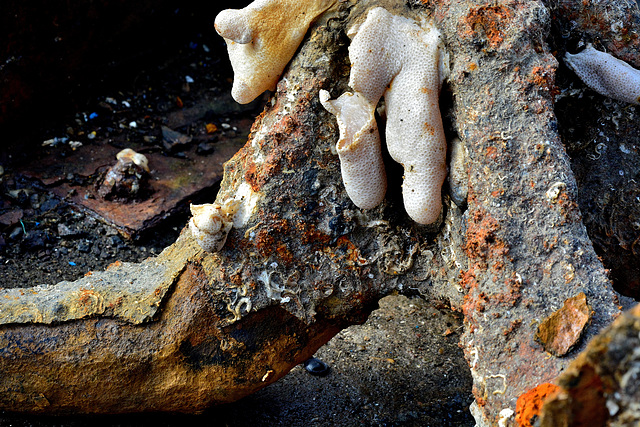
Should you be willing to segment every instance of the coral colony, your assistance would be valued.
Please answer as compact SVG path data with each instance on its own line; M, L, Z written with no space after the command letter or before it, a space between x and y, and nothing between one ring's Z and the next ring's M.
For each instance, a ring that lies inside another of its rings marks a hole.
M446 143L438 103L440 88L445 75L446 59L439 32L430 22L417 22L407 18L393 15L383 8L378 7L370 10L364 23L349 32L352 37L349 54L352 67L349 83L352 90L331 101L329 92L320 90L320 99L323 106L336 117L340 132L336 147L340 160L342 177L347 193L356 206L363 209L370 209L380 204L384 198L387 186L379 133L374 114L378 102L384 96L387 117L385 132L388 150L392 158L404 166L403 196L405 209L413 220L421 224L432 224L441 215L441 188L446 175ZM232 95L238 103L248 103L267 90L273 90L285 67L293 56L312 21L334 4L336 0L319 0L307 2L284 0L256 0L244 9L222 11L215 19L215 28L225 39L234 73ZM226 212L224 206L214 204L192 206L191 230L205 251L215 251L221 248L232 223L233 209Z
M632 67L627 63L607 53L596 50L590 43L582 52L575 54L566 53L565 60L570 67L586 85L602 95L624 102L640 105L640 71Z
M373 111L384 94L387 118L386 131L387 148L392 158L404 166L403 196L405 209L412 219L421 224L430 224L438 219L442 207L441 188L446 175L446 143L438 103L440 87L443 79L440 33L431 23L423 23L423 28L411 19L393 15L382 8L374 8L369 12L366 20L357 31L349 48L349 56L352 65L349 84L356 94L346 93L335 101L329 101L327 92L321 91L321 101L330 112L340 116L341 137L338 143L338 153L350 149L363 151L359 165L350 165L351 173L345 175L343 166L343 178L348 193L356 205L366 209L381 203L382 195L368 186L376 185L381 190L387 185L379 182L384 179L384 167L380 158L375 155L380 149L366 146L380 144L379 138L368 136L367 131L377 133L377 128L362 118L368 114L373 118ZM353 179L354 172L360 170L374 177L369 183ZM363 101L352 101L359 94L363 95ZM364 125L359 131L352 132L362 121ZM343 141L351 135L351 141ZM359 141L366 135L367 141ZM362 205L357 202L364 197ZM377 171L366 170L377 167Z
M232 96L238 103L245 104L250 102L266 90L274 90L277 83L285 67L292 58L303 39L310 24L322 13L334 4L335 0L302 1L298 0L257 0L241 10L231 9L223 10L215 17L215 30L225 39L234 74Z

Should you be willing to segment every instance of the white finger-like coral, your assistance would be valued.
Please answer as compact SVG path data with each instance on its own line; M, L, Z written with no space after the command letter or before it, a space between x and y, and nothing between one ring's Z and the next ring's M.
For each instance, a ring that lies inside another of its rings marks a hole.
M565 60L570 67L586 85L602 95L621 101L640 105L640 70L634 68L627 63L607 53L597 50L589 43L582 52L575 54L566 53Z
M440 88L444 77L441 39L439 31L430 23L424 22L420 25L411 19L393 15L383 8L373 8L368 14L366 21L360 26L349 48L349 54L352 65L349 84L356 92L364 95L371 104L375 105L384 94L387 114L386 137L388 149L392 158L404 166L403 196L405 208L410 217L420 224L430 224L438 219L442 207L441 188L446 176L446 141L438 104Z
M189 222L189 226L191 233L203 250L210 252L214 252L218 251L224 246L229 232L233 225L233 218L240 206L240 201L232 199L226 201L223 205L217 203L197 205L190 205L190 209L193 216Z
M320 90L320 100L323 106L337 118L340 134L336 147L340 160L342 179L348 195L355 205L363 209L370 209L381 203L386 191L386 176L381 151L380 137L374 113L375 105L370 103L365 96L359 93L345 93L335 100L329 100L330 95L326 90Z
M250 102L266 90L274 90L278 80L300 44L310 24L322 13L334 4L336 0L315 0L311 1L289 0L256 0L243 9L227 9L219 13L215 20L216 31L226 40L229 56L234 72L232 95L235 100L242 104Z

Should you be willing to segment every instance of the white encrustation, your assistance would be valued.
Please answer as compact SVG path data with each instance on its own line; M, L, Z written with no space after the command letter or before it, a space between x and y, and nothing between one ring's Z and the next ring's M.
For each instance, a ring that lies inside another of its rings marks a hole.
M586 48L577 54L565 53L565 60L568 65L587 86L604 96L625 102L640 105L640 70L634 68L627 63L607 53L595 49L591 44L587 44Z
M387 147L392 158L404 166L403 196L405 209L411 218L421 224L431 224L438 219L442 207L441 190L446 174L446 142L439 107L439 92L445 76L446 62L439 31L429 22L419 22L403 17L394 15L380 7L370 10L364 23L358 28L349 48L351 67L349 86L354 90L354 94L361 94L374 107L384 95L387 119L385 132ZM349 116L341 115L341 129L350 127ZM323 105L331 105L332 101L327 100L325 94Z

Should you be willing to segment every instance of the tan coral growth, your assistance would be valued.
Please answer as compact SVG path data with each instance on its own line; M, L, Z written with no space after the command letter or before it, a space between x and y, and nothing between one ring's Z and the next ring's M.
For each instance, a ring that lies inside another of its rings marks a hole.
M310 24L323 12L333 5L336 0L318 0L310 1L288 0L256 0L243 9L227 9L219 13L215 20L216 31L226 40L230 59L234 72L232 95L235 100L242 104L250 102L266 90L274 90L276 84L301 42Z

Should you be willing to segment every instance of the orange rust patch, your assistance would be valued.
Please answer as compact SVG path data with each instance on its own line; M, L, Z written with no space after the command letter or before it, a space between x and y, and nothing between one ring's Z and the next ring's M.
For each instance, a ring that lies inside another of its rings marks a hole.
M329 236L323 232L319 231L314 224L310 223L301 220L295 222L295 227L298 232L297 236L298 235L302 244L319 244L323 245L327 244L330 240Z
M539 66L535 66L532 70L531 75L529 79L532 83L544 89L549 90L553 87L555 79L553 70L550 66L546 67Z
M511 321L508 327L502 332L503 335L508 337L510 335L520 327L522 323L522 319L518 319Z
M504 260L508 252L508 248L504 241L497 237L497 232L500 228L496 219L483 210L479 209L474 211L469 220L466 235L466 242L463 248L471 260L475 260L481 266L487 265L487 260L493 260L493 269L500 270L504 267Z
M337 249L341 249L344 251L347 265L363 265L367 263L367 260L361 256L361 253L358 247L350 240L346 236L342 236L337 239Z
M427 133L431 136L434 136L435 134L435 129L430 123L426 122L424 124L424 128Z
M534 421L539 416L543 403L547 396L549 396L557 392L560 388L559 386L549 383L543 383L528 391L519 396L516 403L516 422L519 427L533 427L532 420Z
M498 151L496 147L494 146L490 146L488 147L487 147L485 155L489 158L494 159L497 157Z
M258 166L249 156L245 156L245 169L246 171L244 176L245 180L251 187L253 191L260 191L260 188L271 178L279 173L281 169L281 156L277 153L270 153L265 159L263 163Z
M468 271L461 271L459 275L460 277L459 283L462 288L466 290L470 290L475 288L478 286L475 275L475 272L472 266Z
M335 263L350 269L360 267L367 264L367 260L362 255L358 247L346 236L341 236L336 241L335 246L327 246L322 250L325 254L333 259Z
M494 49L500 46L504 40L503 28L507 28L509 26L507 22L514 15L510 10L503 6L482 6L471 10L464 20L469 30L465 33L468 36L486 37L489 44Z
M113 268L120 267L122 264L122 262L118 260L112 263L107 266L107 270Z
M266 221L259 230L255 233L254 243L257 250L262 257L267 258L276 255L285 264L290 264L293 260L293 255L285 242L278 240L280 237L290 235L291 227L288 220L284 219L273 219L270 221Z
M89 305L90 307L93 303L93 302L97 300L98 296L94 291L86 289L81 289L80 292L78 299L79 304L84 306Z

